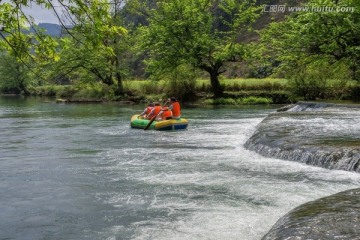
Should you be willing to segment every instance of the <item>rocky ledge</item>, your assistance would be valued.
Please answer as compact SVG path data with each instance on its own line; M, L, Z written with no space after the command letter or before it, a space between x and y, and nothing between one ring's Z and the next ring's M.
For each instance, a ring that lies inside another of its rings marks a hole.
M302 102L282 109L282 111L271 114L262 121L258 126L256 131L250 139L245 143L245 147L267 157L273 157L286 160L296 161L325 168L343 170L360 172L360 109L359 105L342 105L322 103L308 103Z

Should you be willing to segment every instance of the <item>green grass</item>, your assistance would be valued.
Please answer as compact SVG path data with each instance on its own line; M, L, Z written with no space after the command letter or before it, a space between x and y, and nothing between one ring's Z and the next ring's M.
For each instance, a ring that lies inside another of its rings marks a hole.
M127 90L133 91L137 93L154 94L161 92L165 85L167 84L165 80L156 81L146 80L127 80L129 81L124 81L124 88L129 89Z
M220 82L222 84L229 85L233 84L237 84L242 85L242 84L251 85L263 85L268 83L275 84L279 84L286 85L288 81L287 79L273 78L256 79L254 78L237 78L233 79L221 79ZM209 79L198 79L197 81L197 85L208 84L210 85L210 83Z
M238 78L236 79L221 79L220 81L225 90L226 93L233 93L240 96L222 98L214 100L210 99L203 101L204 104L213 105L241 105L264 104L269 104L277 101L273 101L270 93L279 92L283 92L287 87L288 80L276 78L254 79L248 79ZM156 101L165 97L164 94L164 90L168 86L168 82L164 80L155 81L147 80L135 80L124 81L124 88L136 95L140 96L144 96L144 98ZM197 79L195 87L196 92L209 93L211 97L211 87L209 79Z
M296 95L293 91L294 86L286 79L272 78L256 79L252 78L248 79L241 78L231 79L221 79L220 82L224 90L223 98L216 99L212 99L212 95L210 80L201 78L196 80L194 92L199 103L211 105L242 105L280 103L287 103L303 99L302 95ZM62 86L63 85L50 85L34 87L29 88L30 94L38 96L54 96L68 99L101 100L114 101L122 98L116 97L113 87L98 82L90 84L78 84ZM149 80L128 80L123 82L126 94L123 98L133 100L131 101L147 100L160 101L174 94L169 92L173 86L166 80L153 81ZM336 99L347 100L360 98L360 84L355 81L344 81L333 79L329 79L326 86L322 91L322 95L323 99Z
M225 91L231 91L248 90L252 91L257 90L267 90L271 91L276 90L282 90L287 87L288 80L285 79L273 78L256 79L252 78L248 79L240 78L234 79L221 79L219 83L225 87ZM164 80L157 81L143 80L131 80L124 82L124 86L131 91L138 93L148 94L153 93L161 93L162 89L166 86L167 82ZM196 87L195 85L197 91L210 91L211 85L209 79L197 79L196 82Z
M258 85L262 85L268 83L275 83L285 85L288 83L288 79L274 78L269 78L259 79L251 78L247 79L241 78L236 78L234 79L221 79L220 82L225 85L237 83L237 84ZM153 81L149 80L129 80L124 82L129 87L134 88L138 88L142 85L143 85ZM197 79L196 84L198 85L196 86L201 86L203 84L210 85L210 80L208 79ZM167 83L163 80L161 80L156 82L159 86Z
M272 103L272 99L264 97L260 97L250 96L251 97L237 98L238 99L230 98L226 98L210 99L206 99L203 103L203 104L208 105L259 105L270 104Z

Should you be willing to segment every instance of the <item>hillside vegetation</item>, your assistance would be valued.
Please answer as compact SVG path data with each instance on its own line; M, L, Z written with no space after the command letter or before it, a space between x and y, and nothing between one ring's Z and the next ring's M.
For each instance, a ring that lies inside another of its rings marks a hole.
M0 55L0 91L4 93L16 93L42 95L54 95L71 99L88 100L119 100L124 99L138 101L172 95L186 102L203 101L208 98L223 99L211 102L233 102L225 99L264 98L274 103L319 99L360 99L359 72L360 56L360 11L355 0L263 1L169 0L165 1L145 0L116 0L109 2L105 0L80 1L72 0L60 4L64 18L59 15L59 27L60 35L43 29L47 24L36 26L30 17L24 14L21 7L30 5L29 0L19 2L14 0L0 5ZM57 9L50 0L37 0L31 4L39 4L58 14Z

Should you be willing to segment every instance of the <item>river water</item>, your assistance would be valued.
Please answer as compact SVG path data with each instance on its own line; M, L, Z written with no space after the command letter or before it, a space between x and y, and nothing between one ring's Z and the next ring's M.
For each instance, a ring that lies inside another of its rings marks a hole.
M178 132L162 132L131 129L129 123L131 115L141 112L144 106L121 106L117 104L88 104L82 105L64 104L12 97L0 97L0 239L233 239L256 240L261 238L279 218L300 204L342 191L360 186L360 174L314 167L295 162L263 157L244 148L244 144L256 130L256 126L269 114L276 110L271 107L211 108L193 108L183 109L183 116L189 120L188 130Z

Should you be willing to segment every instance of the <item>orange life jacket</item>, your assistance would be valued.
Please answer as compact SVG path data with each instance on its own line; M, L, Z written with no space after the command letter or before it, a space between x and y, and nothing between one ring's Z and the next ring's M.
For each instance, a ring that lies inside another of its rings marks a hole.
M163 120L167 120L168 118L172 118L173 115L171 110L168 108L166 107L162 109L161 119Z
M146 109L146 110L145 114L148 115L150 114L154 107L152 106L148 106Z
M153 117L158 115L160 112L162 108L161 106L154 106L153 109L153 113L147 117L149 118L149 119Z
M180 106L179 102L173 102L172 105L172 112L174 117L180 117L181 115Z

